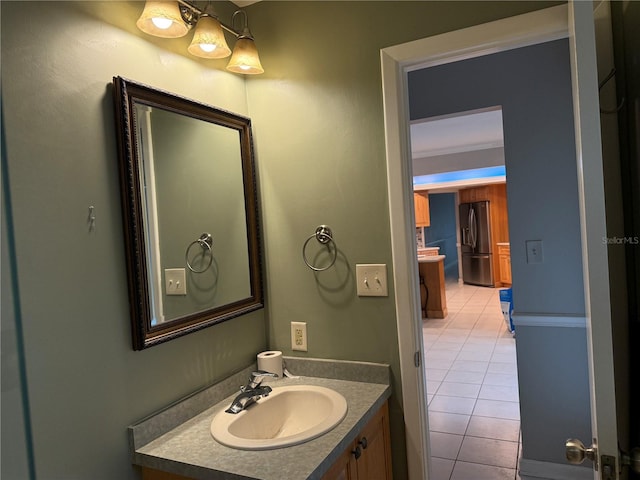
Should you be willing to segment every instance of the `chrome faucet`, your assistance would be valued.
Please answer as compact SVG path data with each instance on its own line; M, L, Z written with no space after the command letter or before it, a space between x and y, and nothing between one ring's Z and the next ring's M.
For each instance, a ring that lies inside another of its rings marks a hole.
M240 387L240 392L233 401L229 408L224 411L228 413L236 414L242 411L257 401L259 398L268 396L272 389L268 386L262 386L261 383L266 377L275 378L279 378L276 374L260 370L258 370L251 373L251 376L248 384Z

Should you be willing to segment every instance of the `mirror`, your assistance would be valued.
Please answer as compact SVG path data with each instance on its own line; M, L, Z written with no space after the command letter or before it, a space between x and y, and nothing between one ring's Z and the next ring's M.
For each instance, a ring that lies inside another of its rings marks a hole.
M139 350L250 312L263 307L256 183L250 119L119 77L113 77L114 86L122 200L133 346Z

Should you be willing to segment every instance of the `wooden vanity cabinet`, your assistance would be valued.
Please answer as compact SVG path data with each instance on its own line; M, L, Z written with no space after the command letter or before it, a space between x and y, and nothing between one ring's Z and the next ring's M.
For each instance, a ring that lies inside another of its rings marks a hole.
M186 477L180 475L162 471L146 467L142 467L142 480L193 480Z
M430 215L428 195L426 192L422 193L414 192L414 206L416 221L416 227L426 227L430 226Z
M391 453L388 401L383 406L362 430L355 440L343 453L326 474L322 478L322 480L392 480Z

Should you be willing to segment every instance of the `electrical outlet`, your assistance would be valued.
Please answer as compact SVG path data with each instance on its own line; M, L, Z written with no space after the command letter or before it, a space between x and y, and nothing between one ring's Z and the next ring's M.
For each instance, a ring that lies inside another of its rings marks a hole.
M187 295L186 286L186 274L184 268L176 268L174 269L165 269L165 287L166 295Z
M291 322L291 346L292 350L301 351L307 351L307 326L306 322Z
M357 264L356 267L357 292L358 296L388 296L386 264Z

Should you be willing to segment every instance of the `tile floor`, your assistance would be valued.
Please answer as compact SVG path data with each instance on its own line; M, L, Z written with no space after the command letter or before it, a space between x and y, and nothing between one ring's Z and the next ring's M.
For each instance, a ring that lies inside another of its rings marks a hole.
M423 325L431 449L432 473L434 480L518 480L517 463L520 451L520 421L515 346L515 339L507 330L500 306L498 289L447 282L446 291L448 315L445 319L424 319Z

